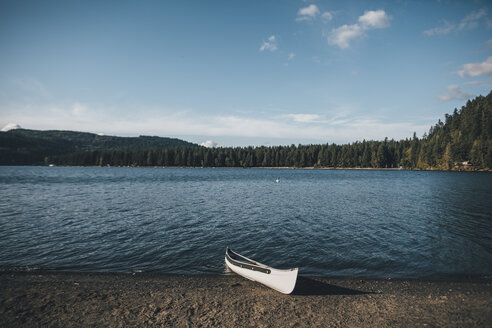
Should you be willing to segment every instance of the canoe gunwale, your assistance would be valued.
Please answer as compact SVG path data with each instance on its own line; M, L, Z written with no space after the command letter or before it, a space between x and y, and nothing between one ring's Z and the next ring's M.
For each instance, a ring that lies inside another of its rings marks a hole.
M241 261L236 260L231 257L229 253L240 257L252 262L252 260L246 258L234 252L228 248L227 247L226 253L226 257L227 259L231 264L242 268L260 272L267 274L271 274L271 270L265 267L264 267L257 265L251 264Z

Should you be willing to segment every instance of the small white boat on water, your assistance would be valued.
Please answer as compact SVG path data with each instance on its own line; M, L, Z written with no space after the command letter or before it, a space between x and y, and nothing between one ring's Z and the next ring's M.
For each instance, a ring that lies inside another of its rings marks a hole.
M285 270L276 269L265 265L250 259L232 251L232 250L227 247L225 257L225 262L228 268L234 272L246 278L263 284L284 294L290 294L294 289L296 283L298 272L298 268L294 268Z

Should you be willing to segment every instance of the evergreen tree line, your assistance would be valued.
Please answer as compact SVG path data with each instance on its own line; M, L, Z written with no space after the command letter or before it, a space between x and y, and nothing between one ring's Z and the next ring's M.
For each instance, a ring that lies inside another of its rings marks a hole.
M181 140L172 138L147 136L131 137L122 137L98 135L92 133L72 131L61 131L57 130L45 131L22 129L15 129L5 132L0 132L0 165L42 165L46 157L55 156L61 156L77 152L103 150L133 150L172 147L190 147L198 145Z
M403 140L365 141L342 145L335 144L261 147L210 148L200 147L176 147L142 150L101 150L49 157L46 158L46 163L59 165L114 166L169 166L192 167L327 167L346 168L350 167L371 168L379 168L440 169L445 170L452 169L464 162L471 162L474 169L492 169L492 93L485 97L481 96L469 101L460 110L455 109L452 115L446 114L444 123L440 121L421 138L417 138L415 132L412 138Z

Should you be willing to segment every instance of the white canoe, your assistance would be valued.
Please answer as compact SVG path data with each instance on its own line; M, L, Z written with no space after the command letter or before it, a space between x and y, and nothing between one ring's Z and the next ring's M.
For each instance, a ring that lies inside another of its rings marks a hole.
M226 248L225 262L228 268L234 272L246 278L263 284L284 294L290 294L294 289L296 283L298 272L298 268L289 269L285 270L275 269L245 257L232 251L230 248Z

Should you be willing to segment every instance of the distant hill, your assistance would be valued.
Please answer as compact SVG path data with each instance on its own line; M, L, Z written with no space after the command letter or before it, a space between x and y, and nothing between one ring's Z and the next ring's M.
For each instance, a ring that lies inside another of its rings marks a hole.
M156 149L171 147L197 147L198 145L174 138L149 136L129 137L123 137L99 135L85 132L50 130L45 131L22 129L14 129L6 132L0 132L0 165L27 165L44 164L46 157L58 155L64 155L81 152L90 152L100 150L109 150L130 151Z

